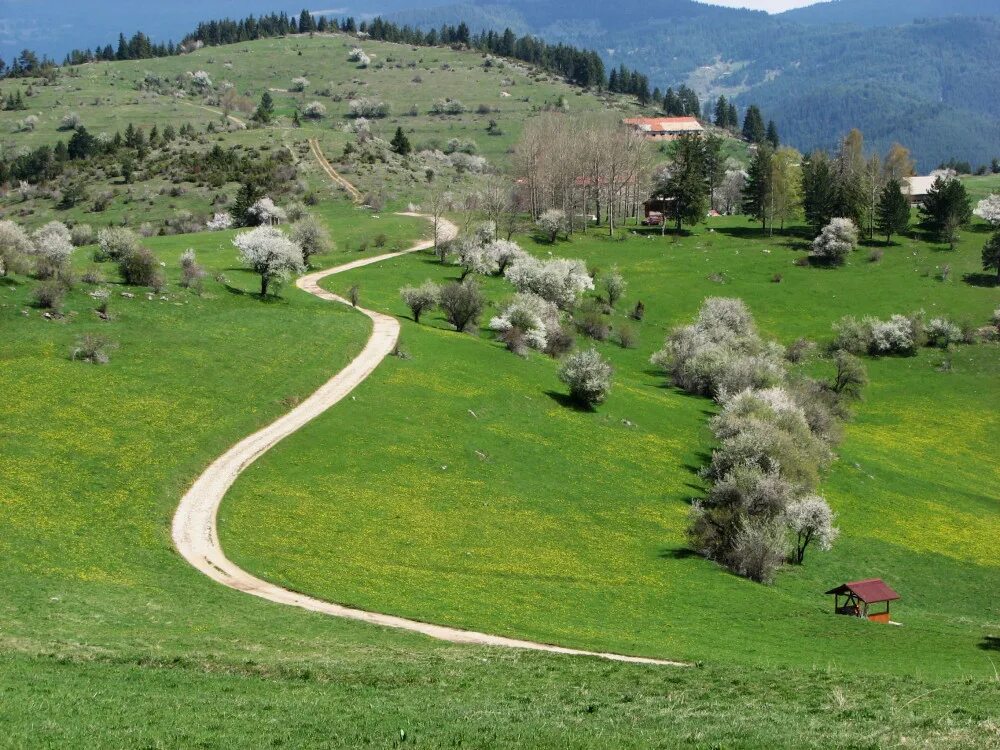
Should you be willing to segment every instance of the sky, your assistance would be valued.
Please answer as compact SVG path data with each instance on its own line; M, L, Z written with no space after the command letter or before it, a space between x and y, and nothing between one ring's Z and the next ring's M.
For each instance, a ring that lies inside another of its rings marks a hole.
M795 8L816 4L819 0L700 0L709 4L763 10L770 12L779 12Z

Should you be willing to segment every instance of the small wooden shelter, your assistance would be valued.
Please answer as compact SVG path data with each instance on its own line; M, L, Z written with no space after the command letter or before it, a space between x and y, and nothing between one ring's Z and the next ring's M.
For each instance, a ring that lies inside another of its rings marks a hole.
M865 618L876 622L885 623L890 623L889 602L900 599L900 595L879 578L856 581L843 584L826 592L827 595L835 595L835 613ZM871 605L885 604L884 611L870 611ZM841 602L841 596L847 597Z

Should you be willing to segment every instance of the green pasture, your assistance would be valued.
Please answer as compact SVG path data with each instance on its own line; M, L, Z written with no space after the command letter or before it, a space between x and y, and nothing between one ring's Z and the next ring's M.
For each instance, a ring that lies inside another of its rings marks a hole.
M994 343L960 347L951 355L928 349L911 358L868 361L872 384L822 489L839 515L842 537L831 554L812 552L802 568L788 569L771 588L744 581L687 552L683 534L688 503L703 490L694 470L712 448L706 425L712 403L671 390L647 362L670 327L691 318L706 295L730 295L747 300L765 333L788 344L802 335L824 343L839 316L915 311L985 324L1000 301L1000 289L976 285L977 249L986 234L971 229L954 255L925 240L905 240L871 263L863 247L842 270L797 267L799 240L763 237L742 219L718 219L679 240L654 234L612 241L595 232L555 246L531 244L532 250L585 258L595 268L617 264L631 285L621 311L641 299L648 309L636 350L600 346L616 367L612 397L593 414L568 407L552 361L538 355L522 360L509 354L487 334L460 337L436 314L419 327L410 321L396 291L405 283L456 278L455 268L439 266L430 255L410 256L326 280L327 288L342 292L357 283L364 303L403 318L403 344L411 359L390 359L346 401L265 456L238 481L221 512L222 538L233 559L267 579L338 602L438 622L589 648L721 663L791 666L954 677L993 674L986 644L1000 617L992 591L1000 571L994 536L1000 532L1000 474L983 463L982 447L996 443L1000 433L990 406L1000 394L1000 351ZM895 615L904 627L882 627L834 616L824 591L843 580L883 576L904 595ZM495 302L511 292L495 278L486 285ZM815 360L809 369L829 376L830 364ZM953 267L947 282L938 279L945 263ZM617 313L612 325L629 324Z

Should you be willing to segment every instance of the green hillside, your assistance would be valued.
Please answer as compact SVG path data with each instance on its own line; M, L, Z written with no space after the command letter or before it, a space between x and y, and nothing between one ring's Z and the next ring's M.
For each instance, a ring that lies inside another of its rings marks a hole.
M84 65L43 80L0 80L3 98L20 90L29 108L0 114L4 159L69 140L61 118L74 111L91 135L156 127L160 140L61 163L59 175L30 189L14 184L0 198L0 216L32 230L53 219L96 229L119 223L140 231L163 283L127 285L90 240L74 250L61 301L46 309L37 295L55 283L16 263L0 277L0 558L0 747L531 747L550 748L1000 747L997 672L1000 481L988 449L999 441L1000 335L991 323L1000 291L982 272L983 222L964 227L955 250L916 230L889 246L867 242L836 270L801 263L809 234L799 223L769 238L742 216L714 217L678 235L635 226L589 229L549 243L529 233L527 215L513 236L531 255L581 258L600 276L617 265L629 288L612 311L591 291L582 303L611 334L596 344L579 332L576 346L595 346L615 367L612 395L594 411L573 407L551 357L512 355L485 325L514 290L498 276L480 279L488 302L477 336L456 333L437 310L416 324L398 296L403 285L456 279L462 270L427 253L407 255L327 278L323 286L401 321L401 346L355 392L247 468L219 509L219 533L228 557L256 576L323 599L419 620L578 648L683 660L690 666L668 667L451 643L271 603L216 583L187 564L173 547L169 525L181 496L205 467L228 447L297 405L362 350L372 323L355 310L310 296L288 280L267 298L231 243L238 230L203 231L212 214L234 209L242 183L255 180L289 213L314 217L335 243L309 262L316 270L404 248L431 234L427 220L395 213L451 190L450 219L470 230L485 218L473 195L489 174L507 175L514 145L533 116L556 108L580 124L592 113L633 114L634 104L580 90L523 65L458 50L361 41L371 65L348 61L354 38L320 34L213 47L175 58ZM840 316L924 312L967 323L977 342L920 350L910 357L863 358L871 380L819 489L835 510L841 535L829 553L811 549L803 566L786 566L769 587L735 576L689 549L684 533L689 505L707 486L697 471L715 446L707 424L718 405L672 387L649 360L671 328L691 320L707 296L741 297L766 335L788 345L805 336L818 344L793 370L829 380L833 369L824 349ZM828 587L870 575L883 577L902 593L889 627L833 614ZM390 107L360 135L349 102L363 95ZM312 140L369 205L360 205L330 179L308 144ZM88 364L73 353L88 335L107 338L107 364ZM180 256L190 247L204 271L198 284L184 287ZM274 120L260 127L249 117L266 90L274 97ZM384 148L399 127L415 147L405 158ZM996 178L967 181L977 199L998 188ZM462 101L460 114L432 113L440 98ZM188 73L200 71L213 83L197 92ZM322 119L303 116L313 100L327 109ZM641 299L647 312L641 321L626 316ZM617 344L626 328L637 340L631 349ZM304 92L287 91L297 76L309 79ZM726 152L742 157L746 145L732 140ZM14 132L33 113L33 129Z

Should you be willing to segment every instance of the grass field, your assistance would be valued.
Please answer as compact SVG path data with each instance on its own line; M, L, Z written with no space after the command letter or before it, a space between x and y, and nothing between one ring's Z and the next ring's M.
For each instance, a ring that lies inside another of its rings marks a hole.
M665 669L596 660L456 646L270 604L212 583L172 550L169 523L180 496L197 474L233 442L285 411L344 365L363 346L370 324L362 315L284 286L280 297L262 302L255 294L257 279L240 269L230 232L149 238L171 281L161 297L116 283L106 264L112 321L95 316L92 287L82 283L68 296L63 319L47 320L28 303L35 280L22 276L0 279L0 747L1000 747L1000 476L989 460L999 429L1000 351L996 343L867 362L872 381L822 489L839 515L842 537L831 553L813 553L769 588L741 580L686 552L683 535L687 505L703 486L694 471L711 448L709 401L676 393L647 362L670 327L690 319L708 294L744 297L765 333L787 343L802 335L824 340L840 315L925 311L983 323L1000 306L1000 290L978 273L982 227L966 230L954 254L919 239L888 248L880 264L866 263L866 249L835 271L792 266L798 239L764 238L741 219L718 219L681 239L626 234L623 242L592 233L553 247L522 238L533 252L582 257L601 269L617 263L631 286L611 324L639 298L648 305L634 351L598 345L616 367L612 398L595 413L567 407L554 362L510 355L490 337L451 333L436 313L419 326L408 319L397 288L426 278L455 278L427 255L408 256L327 280L330 290L361 286L361 304L401 316L406 359L388 358L354 394L248 469L221 508L220 530L227 554L253 573L324 598L421 619L578 646L686 659L692 668ZM3 148L54 142L63 109L78 110L94 133L129 121L205 125L219 116L193 105L149 99L133 83L148 68L167 76L207 69L255 100L264 88L285 88L294 75L313 81L305 99L324 101L330 116L320 124L288 127L296 95L275 91L280 118L273 128L217 134L221 145L290 147L310 188L336 195L303 148L316 136L334 160L348 138L340 129L351 89L391 102L393 114L375 126L386 137L401 123L417 146L452 137L476 139L482 153L501 164L525 117L566 95L571 113L605 106L518 68L481 68L482 57L450 51L365 43L375 66L359 71L347 63L344 37L295 38L204 50L178 59L86 66L56 87L37 87L29 112L0 113L0 131L32 111L43 116L35 133L4 136ZM428 232L426 221L361 210L334 199L310 209L329 225L337 246L315 268L410 245ZM50 200L0 203L31 226L54 216L100 225L209 210L200 187L169 203L155 178L134 187L150 194L97 215L54 211ZM827 587L864 575L883 576L904 595L888 628L830 615ZM103 332L119 345L105 367L69 361L69 350L82 333ZM176 285L180 252L193 246L209 272L202 297ZM425 112L436 97L457 96L474 110L481 103L501 111L439 119ZM392 208L420 196L377 169L349 176L366 189L385 179ZM970 185L977 196L996 187L995 178L976 178ZM487 282L495 303L510 292L499 280ZM341 102L313 91L333 80ZM88 267L91 248L77 250L77 270ZM503 136L484 134L487 119L497 119ZM830 365L818 359L806 366L822 374Z
M1000 474L982 467L980 448L1000 439L990 405L1000 394L1000 351L995 344L961 347L952 356L952 372L938 372L943 353L926 349L914 358L869 361L872 384L824 488L838 515L843 537L831 554L816 553L769 588L742 581L685 552L683 533L688 499L701 490L693 471L711 446L705 423L712 403L669 390L646 362L669 327L692 317L704 296L723 294L746 299L766 333L789 343L801 335L826 340L841 314L888 314L915 310L984 322L1000 301L1000 290L964 284L962 274L975 272L981 233L971 232L954 256L920 240L890 247L881 263L867 263L864 249L841 271L794 267L788 241L762 238L741 220L721 219L678 242L657 236L613 242L592 235L554 249L604 268L616 262L632 286L622 309L642 298L649 310L635 351L602 346L616 367L616 391L596 413L581 413L563 405L553 362L539 356L520 361L488 337L458 336L437 316L421 327L405 322L403 340L413 359L387 361L356 394L258 462L237 484L221 512L223 542L236 561L271 580L336 601L441 622L591 648L721 663L855 669L944 677L992 675L989 653L980 648L1000 623L994 589L1000 565L993 538L1000 530ZM367 305L405 315L396 290L407 281L454 278L455 272L424 256L399 259L327 281L335 292L357 282ZM838 581L882 575L903 593L896 615L905 627L883 628L831 615L825 591ZM940 282L936 270L947 260L953 267L951 281ZM495 300L510 292L496 279L488 284ZM711 272L725 275L722 285L707 278Z

